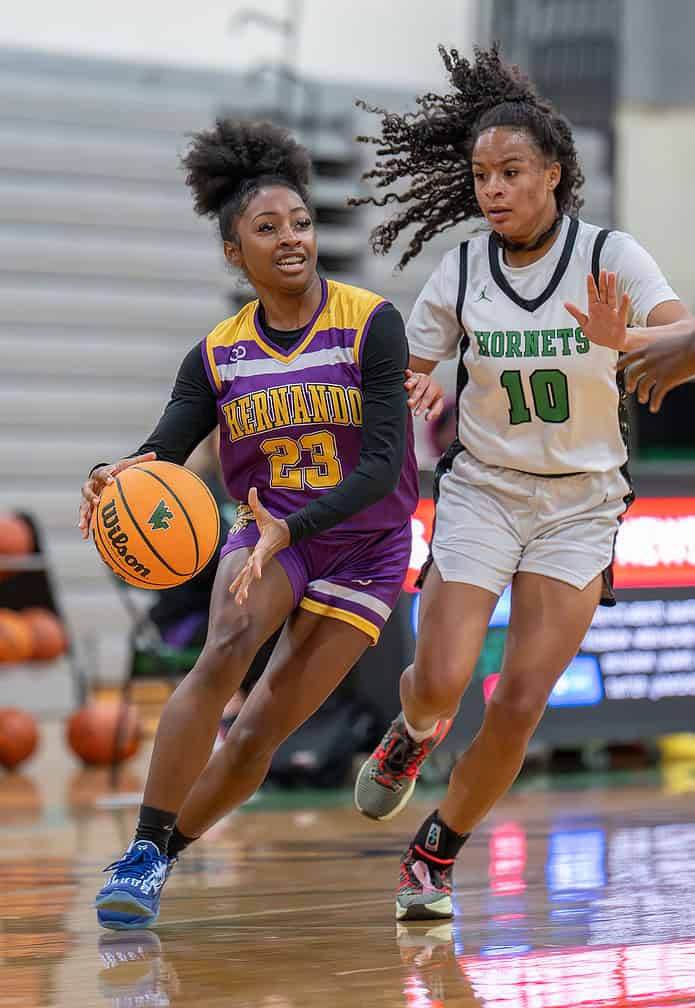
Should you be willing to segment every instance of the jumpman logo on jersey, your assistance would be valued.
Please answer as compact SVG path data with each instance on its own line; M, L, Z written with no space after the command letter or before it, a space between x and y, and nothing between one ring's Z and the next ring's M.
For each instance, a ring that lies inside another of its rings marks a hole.
M475 299L474 303L478 303L482 301L486 301L492 304L492 299L488 296L486 292L487 284L485 284L482 289L478 297Z

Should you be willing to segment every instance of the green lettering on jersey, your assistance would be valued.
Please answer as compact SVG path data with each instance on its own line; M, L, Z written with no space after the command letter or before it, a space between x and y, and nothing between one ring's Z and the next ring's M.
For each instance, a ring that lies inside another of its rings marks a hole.
M567 356L571 354L570 341L573 336L573 330L570 328L563 328L556 330L556 337L562 340L563 345L562 348L562 355Z
M495 331L491 333L490 342L490 347L491 355L496 358L504 356L505 333L502 331Z
M518 331L508 330L506 333L507 340L505 357L519 357L523 355L520 347L521 339L521 333Z
M541 331L542 341L542 357L552 356L556 356L557 352L551 341L555 336L556 331L553 329L545 329Z
M539 330L524 330L524 357L531 357L539 355Z
M582 354L588 353L590 349L590 341L583 335L583 331L581 327L577 327L575 330L575 336L577 353Z
M488 343L490 335L490 331L475 331L475 336L477 341L479 354L481 356L490 356Z
M506 358L571 356L573 352L580 353L588 353L591 344L583 335L582 329L562 328L558 329L528 330L521 331L515 330L474 331L480 357ZM561 350L556 342L561 340Z

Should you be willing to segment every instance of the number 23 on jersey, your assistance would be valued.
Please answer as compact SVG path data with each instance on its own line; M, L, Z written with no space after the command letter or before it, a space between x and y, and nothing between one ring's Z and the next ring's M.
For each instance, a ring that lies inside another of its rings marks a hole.
M270 487L297 490L307 489L318 490L329 489L339 484L343 477L341 463L337 456L336 439L331 432L324 430L307 433L296 439L285 437L277 437L265 439L260 446L262 452L268 457L271 472Z

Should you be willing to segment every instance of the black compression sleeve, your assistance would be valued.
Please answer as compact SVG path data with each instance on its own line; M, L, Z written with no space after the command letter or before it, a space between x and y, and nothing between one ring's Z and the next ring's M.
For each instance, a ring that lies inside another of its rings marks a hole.
M207 377L200 343L191 349L184 359L177 375L171 397L154 431L133 455L154 451L158 459L183 465L195 448L218 424L216 399Z
M346 520L391 493L397 487L405 451L407 427L407 397L404 385L408 356L408 349L402 317L394 306L386 303L373 317L370 328L364 338L362 362L363 392L363 413L362 444L357 465L336 488L286 517L292 543L324 531Z

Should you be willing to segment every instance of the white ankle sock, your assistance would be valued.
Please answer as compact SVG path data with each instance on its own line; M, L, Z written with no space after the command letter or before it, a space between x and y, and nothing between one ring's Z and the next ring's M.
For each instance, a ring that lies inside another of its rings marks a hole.
M411 726L404 714L403 716L406 729L409 735L414 742L419 743L432 736L440 725L440 720L438 720L430 727L424 730L418 730Z

